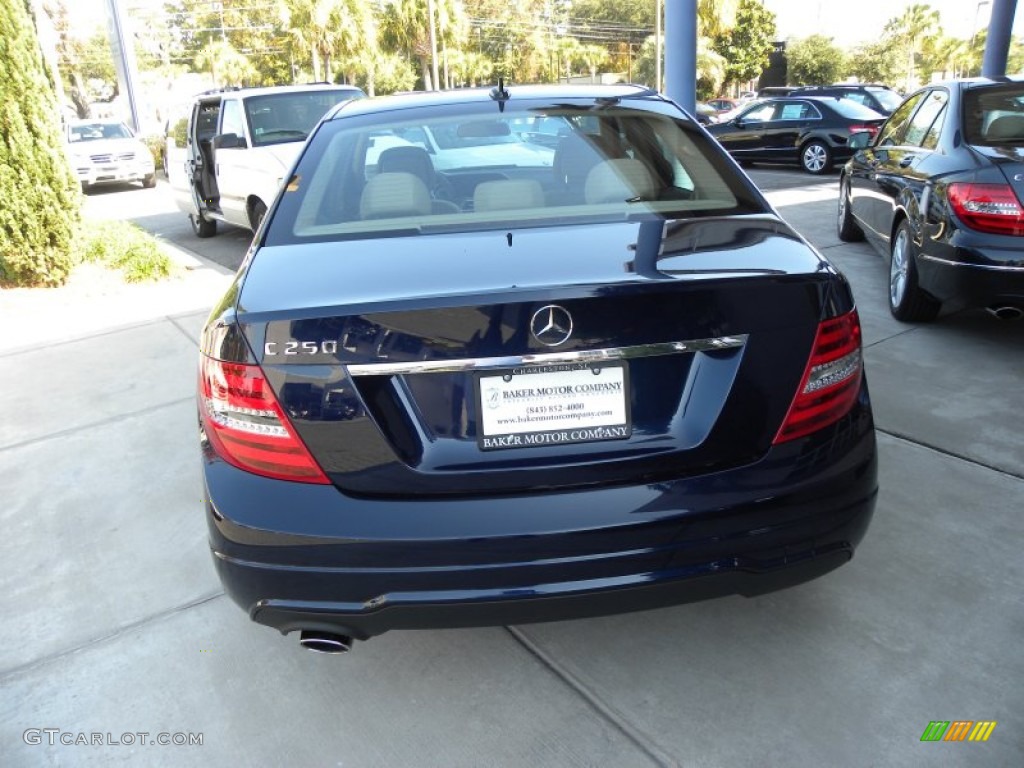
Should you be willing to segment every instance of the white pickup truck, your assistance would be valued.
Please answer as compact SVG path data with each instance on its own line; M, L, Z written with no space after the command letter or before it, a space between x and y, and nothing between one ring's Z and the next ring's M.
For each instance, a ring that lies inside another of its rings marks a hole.
M225 90L199 94L189 106L188 113L168 124L165 167L178 207L188 215L197 237L211 237L216 233L218 221L253 230L257 229L310 132L329 109L342 101L365 97L361 90L352 86L320 84Z

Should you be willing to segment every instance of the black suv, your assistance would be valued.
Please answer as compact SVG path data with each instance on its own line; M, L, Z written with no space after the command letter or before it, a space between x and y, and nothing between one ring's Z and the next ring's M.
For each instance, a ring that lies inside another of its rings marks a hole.
M852 100L875 111L884 116L888 116L904 101L900 94L887 86L879 84L835 84L837 85L804 86L793 89L789 95L798 96L832 97Z

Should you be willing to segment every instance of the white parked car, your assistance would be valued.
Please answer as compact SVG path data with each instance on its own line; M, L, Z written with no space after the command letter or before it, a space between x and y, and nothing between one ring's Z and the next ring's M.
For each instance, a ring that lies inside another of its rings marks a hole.
M209 237L215 234L218 221L253 230L257 229L309 134L326 112L338 103L365 96L361 90L353 86L319 84L215 91L198 95L184 113L169 120L166 144L166 172L179 208L188 215L197 237Z
M554 151L552 147L531 143L511 131L508 123L498 120L476 120L440 128L436 126L414 126L402 129L398 134L401 139L420 146L426 149L436 170L442 171L454 168L478 167L483 168L508 167L523 167L528 168L552 166Z
M148 147L136 137L128 126L117 120L74 120L66 124L66 138L69 155L75 172L84 192L94 185L140 181L144 187L151 188L156 184L153 156Z

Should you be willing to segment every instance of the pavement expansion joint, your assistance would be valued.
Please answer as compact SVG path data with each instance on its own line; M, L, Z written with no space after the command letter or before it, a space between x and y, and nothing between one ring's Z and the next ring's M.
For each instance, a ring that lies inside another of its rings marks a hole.
M36 344L30 346L11 349L0 352L0 359L3 359L56 348L63 346L82 342L139 329L166 322L172 318L164 316L151 319L105 329L75 337L57 339Z
M147 415L166 408L173 407L190 402L194 402L195 396L188 396L148 407L135 411L113 415L101 420L72 427L7 445L0 445L0 453L51 440L64 438L85 430L89 430L130 419L135 417Z
M189 341L198 348L199 344L189 331L178 322L176 318L168 316L166 319L178 330L183 334L184 334Z
M863 344L863 349L866 350L874 347L886 342L914 332L920 330L919 328L907 328L898 332L867 344Z
M876 432L912 445L926 449L946 457L962 461L973 466L991 471L998 474L1018 480L1024 481L1024 474L988 464L974 458L942 448L933 444L916 439L906 434L880 427L876 424Z
M681 768L679 762L674 758L651 737L632 724L626 716L602 699L587 683L549 654L523 630L514 626L504 627L518 643L578 695L599 715L622 734L657 765L667 768Z
M10 680L28 674L35 670L87 649L112 641L128 633L136 631L150 625L170 618L183 612L203 605L225 596L223 589L205 594L190 601L138 619L106 634L86 640L66 649L60 650L18 666L5 670L0 670L0 685Z

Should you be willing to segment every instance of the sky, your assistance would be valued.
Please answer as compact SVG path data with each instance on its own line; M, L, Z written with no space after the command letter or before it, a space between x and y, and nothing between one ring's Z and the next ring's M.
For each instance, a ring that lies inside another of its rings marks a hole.
M844 47L875 41L881 38L883 28L890 18L901 15L905 9L916 2L927 4L940 12L943 31L949 36L968 38L975 32L987 29L992 4L983 0L980 4L973 0L763 0L765 7L776 14L778 39L800 38L819 33L833 38L835 43ZM1015 36L1024 33L1024 0L1018 0L1013 30Z

